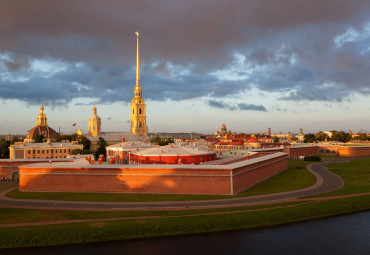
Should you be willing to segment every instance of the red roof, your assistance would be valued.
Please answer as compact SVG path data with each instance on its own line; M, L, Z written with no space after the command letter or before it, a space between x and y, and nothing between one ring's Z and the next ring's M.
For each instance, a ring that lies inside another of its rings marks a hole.
M253 138L251 138L247 140L246 143L259 143L257 139Z

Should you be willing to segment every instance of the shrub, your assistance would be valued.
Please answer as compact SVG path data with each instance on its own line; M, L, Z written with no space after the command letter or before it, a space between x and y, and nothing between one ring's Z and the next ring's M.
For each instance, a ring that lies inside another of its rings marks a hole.
M305 158L304 156L304 161L321 161L321 158L318 156L306 156Z

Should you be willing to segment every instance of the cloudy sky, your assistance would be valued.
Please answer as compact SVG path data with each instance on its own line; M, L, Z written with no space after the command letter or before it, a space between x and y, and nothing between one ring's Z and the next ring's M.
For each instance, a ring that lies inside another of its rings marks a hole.
M273 132L298 132L300 127L306 132L337 129L347 131L370 130L370 2L366 0L239 0L191 0L135 1L91 0L0 0L0 102L1 112L0 133L24 133L35 125L40 103L43 99L49 125L64 132L74 131L72 125L75 121L78 127L87 132L87 122L95 102L102 120L102 131L129 131L130 104L135 84L135 55L136 39L134 31L140 30L141 83L147 106L147 122L150 132L185 132L192 131L210 133L225 123L232 131L245 132L265 132L269 126Z

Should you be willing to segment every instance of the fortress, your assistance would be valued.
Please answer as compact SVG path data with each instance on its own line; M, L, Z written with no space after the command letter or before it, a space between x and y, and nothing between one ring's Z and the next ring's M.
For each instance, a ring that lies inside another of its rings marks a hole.
M142 89L140 83L139 33L136 32L137 45L136 68L136 81L133 98L130 107L130 118L131 124L129 133L105 133L101 131L101 119L97 113L97 109L94 105L93 113L89 119L89 134L85 136L93 142L102 136L110 144L107 156L116 159L118 164L93 164L84 158L68 159L65 154L58 155L59 159L51 154L46 157L35 157L31 156L18 159L0 160L0 178L19 179L19 186L22 191L82 192L114 192L139 193L192 194L205 194L232 195L240 192L283 171L288 168L288 159L321 154L331 154L336 153L341 156L370 156L370 147L351 147L309 146L261 149L257 149L239 153L230 151L226 153L222 151L216 152L195 146L173 145L158 147L147 143L148 135L148 129L146 121L146 105L142 96ZM41 105L36 127L30 130L26 138L32 140L35 133L47 136L50 140L49 147L41 150L52 154L60 152L52 146L52 141L56 136L55 131L48 127L43 105ZM14 152L21 147L13 146L14 154L33 155L33 149L23 145L23 152ZM227 134L227 130L225 125L215 135ZM77 145L72 144L61 152L68 153L72 147Z

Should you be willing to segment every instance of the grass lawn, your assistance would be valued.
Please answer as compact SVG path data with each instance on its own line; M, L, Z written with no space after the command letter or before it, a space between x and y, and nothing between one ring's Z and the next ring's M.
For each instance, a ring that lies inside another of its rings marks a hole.
M7 208L0 208L0 224L30 223L35 222L47 222L67 220L75 220L98 219L121 218L141 217L152 216L172 216L189 215L211 213L243 211L272 208L276 207L296 205L309 202L306 201L298 201L294 202L289 202L274 204L251 206L231 207L190 210L158 211L86 211L64 210L51 210L29 209Z
M336 191L325 194L317 195L320 196L333 196L359 193L370 192L370 158L367 159L353 160L354 161L337 164L331 164L327 165L327 168L334 173L340 176L344 181L344 187Z
M370 209L370 196L362 196L303 204L295 207L285 207L262 211L257 211L237 212L229 214L199 215L186 216L173 218L149 219L136 219L108 221L52 225L26 227L0 228L0 247L4 248L8 247L39 246L70 243L89 242L126 239L159 236L210 232L237 229L241 229L275 225L329 216L356 211Z
M244 196L249 196L274 193L289 191L297 189L302 189L313 185L316 181L315 177L306 169L306 165L313 162L307 162L300 160L289 160L289 168L281 173L235 196L227 195L194 195L172 194L157 194L107 193L82 193L60 192L22 192L17 189L7 193L8 197L23 199L59 200L70 201L92 201L115 202L139 202L150 201L174 201L197 200L202 200L221 199Z
M281 173L268 179L249 189L237 195L240 196L250 196L268 194L289 191L306 188L316 183L316 177L312 174L306 169L306 165L312 163L317 163L300 160L289 160L289 168Z

